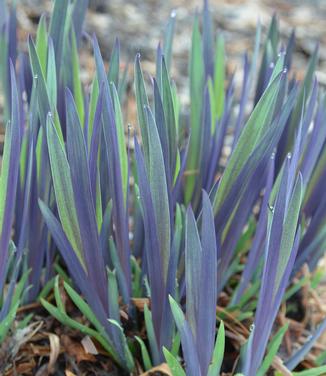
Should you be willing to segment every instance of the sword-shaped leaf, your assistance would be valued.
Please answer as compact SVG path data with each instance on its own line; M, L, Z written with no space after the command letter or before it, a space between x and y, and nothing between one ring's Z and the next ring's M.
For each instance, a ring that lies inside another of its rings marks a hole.
M205 71L206 81L210 76L212 79L214 72L214 63L213 59L214 55L213 29L212 20L208 0L204 0L203 13L203 25L202 23L203 31L203 56L205 67Z
M291 371L293 370L308 353L320 336L325 332L326 328L326 319L324 319L319 325L311 337L304 343L302 347L298 350L287 360L285 364L287 368ZM316 371L316 373L314 375L318 373Z
M76 43L77 47L79 47L82 34L82 29L88 6L89 0L79 0L74 2L72 12L72 16L73 28L75 32L76 39Z
M187 211L185 229L185 274L187 294L186 307L187 319L194 336L196 333L196 328L200 295L200 283L202 263L202 249L193 210L189 207Z
M55 61L55 57L53 43L51 38L49 38L48 45L47 67L46 84L49 97L49 99L51 107L53 113L55 113L56 106L57 102L57 79Z
M150 157L149 164L148 176L155 213L160 251L163 265L163 271L164 279L166 282L170 257L171 237L171 228L170 219L169 204L165 170L163 155L161 145L154 118L150 109L146 108L147 123L149 139L149 153Z
M80 123L84 126L85 115L84 102L84 98L81 79L80 76L80 68L78 56L77 41L77 35L74 29L71 28L70 36L71 50L72 70L72 74L73 92L80 121Z
M256 314L253 335L253 346L248 347L247 354L247 364L249 374L256 374L257 371L262 361L271 330L293 267L294 262L297 252L300 236L300 230L298 227L298 220L302 197L302 178L300 173L295 181L295 175L291 173L292 168L291 163L289 158L287 158L281 172L281 176L278 191L267 228L267 233L266 252L264 269L262 277L262 282ZM295 157L292 162L297 163Z
M199 360L197 355L196 348L193 335L189 325L181 309L175 300L170 296L169 298L170 304L174 319L176 323L178 330L180 334L183 351L184 358L186 363L186 374L190 376L202 376Z
M264 376L273 362L274 358L278 351L281 345L283 338L285 334L288 329L289 324L285 324L287 325L282 326L275 335L272 339L268 348L268 351L261 366L257 372L257 376Z
M162 60L162 100L164 112L165 124L167 128L168 139L169 151L169 160L170 164L171 172L174 173L176 164L177 152L177 147L178 139L175 118L175 113L170 80L164 57Z
M58 116L56 108L51 106L50 97L45 79L40 62L33 40L30 37L28 43L30 62L33 74L34 86L37 93L38 108L41 126L45 127L47 123L47 118L49 113L53 112L54 122L56 129L61 140L63 143L63 138Z
M272 81L257 104L252 113L240 136L237 144L229 160L226 168L222 177L216 194L214 198L214 213L216 214L219 210L228 191L229 191L241 170L248 160L251 153L267 131L271 125L272 116L279 91L281 80L284 79L285 73L281 73Z
M173 376L186 376L186 374L179 362L174 355L170 352L164 347L163 348L163 352L167 363L170 369Z
M119 88L119 81L120 61L120 44L118 39L116 39L111 55L108 73L108 81L109 83L113 82L116 88Z
M119 139L115 113L111 93L98 43L95 37L93 43L96 65L98 79L103 88L103 103L102 120L104 142L102 143L103 149L103 159L107 169L106 173L110 176L108 182L110 198L112 198L112 216L115 229L115 238L120 260L128 285L128 290L131 291L130 256L130 248L128 234L128 199L124 200L123 182L122 169L123 171L122 160L120 160L119 148L123 148L122 141L119 144Z
M67 154L70 170L71 183L73 190L73 200L76 210L79 230L82 243L83 257L89 276L97 290L103 301L103 305L108 301L105 292L105 270L99 240L94 202L92 195L91 188L86 145L82 128L79 119L77 111L72 95L67 88L66 95L67 139ZM73 222L69 225L73 226Z
M146 107L149 107L148 99L143 75L142 70L140 64L140 54L137 54L135 61L135 67L134 65L135 75L135 93L136 97L137 109L138 122L140 127L145 158L147 166L149 162L149 139L147 121Z
M126 206L128 183L128 158L126 146L125 132L124 129L123 119L121 107L117 90L115 85L112 81L110 85L112 94L115 113L115 117L117 130L117 134L119 150L119 157L121 166L122 184L123 191L125 204Z
M48 38L46 24L46 20L45 15L42 15L39 22L37 30L36 41L36 48L37 54L39 57L40 63L44 77L46 76L47 68L47 60L48 52L47 54L48 46Z
M135 338L139 344L141 349L142 358L145 370L147 371L151 369L153 366L148 352L146 346L144 342L140 337L136 336L135 337Z
M18 94L14 66L10 63L11 97L11 117L6 128L5 140L2 163L0 181L0 294L5 282L5 271L7 266L8 250L14 216L14 212L18 179L19 167L19 158L21 146L21 135L20 112L18 98Z
M212 207L207 193L203 190L203 203L201 231L201 240L202 250L200 266L201 266L200 279L198 282L200 288L198 310L196 343L198 351L198 355L203 375L207 374L209 366L212 360L212 355L214 347L216 324L217 283L217 250L215 232L214 219Z
M175 26L176 12L172 11L170 15L170 17L165 30L163 44L163 52L165 59L167 70L169 73L170 71L172 56L173 41L174 35Z
M201 136L200 138L201 130L202 100L204 85L204 64L202 56L202 43L200 34L198 17L196 17L194 23L192 37L192 46L189 70L190 82L190 96L191 100L190 107L190 139L189 152L187 164L187 169L189 172L189 176L187 176L185 184L185 201L187 205L192 197L196 182L197 169L199 168L199 155Z
M62 62L64 48L65 38L64 40L65 35L66 21L67 23L68 16L69 0L57 0L54 2L54 6L49 29L49 34L53 40L53 44L55 53L56 65L57 76L60 77L60 73L62 66L61 62Z
M303 106L305 106L306 102L309 97L310 92L313 84L313 79L315 72L318 60L318 45L317 45L310 59L309 63L304 80L297 98L297 101L291 117L291 121L289 125L288 147L291 145L297 126L300 122L301 114Z
M155 332L157 342L158 342L163 308L164 292L164 284L163 263L160 252L160 244L158 238L158 232L159 230L157 226L154 205L150 188L150 184L147 176L144 158L137 141L135 138L135 154L137 166L137 170L141 207L145 231L145 253L147 269L149 280L151 293L153 321Z
M47 117L47 139L49 154L52 176L54 189L59 216L64 231L81 264L85 267L84 259L81 236L79 227L72 183L70 167L67 158L64 146L53 123L52 117L49 113Z
M216 339L214 350L211 363L209 366L207 376L214 376L220 374L221 370L222 363L224 358L225 344L225 331L223 321L221 321L220 324Z
M224 111L225 95L224 85L225 77L225 58L224 39L222 35L217 37L216 48L215 62L214 73L214 92L216 103L216 112L215 114L217 119L221 119Z

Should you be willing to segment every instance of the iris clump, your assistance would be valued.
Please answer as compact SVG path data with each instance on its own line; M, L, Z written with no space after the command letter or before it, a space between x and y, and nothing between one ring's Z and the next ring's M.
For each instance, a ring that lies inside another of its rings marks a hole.
M284 336L291 331L287 317L301 288L314 289L320 278L319 260L323 257L326 244L326 198L323 194L326 174L326 101L315 76L319 48L312 53L303 81L296 80L291 66L295 42L294 32L287 41L281 41L277 20L273 18L264 41L258 24L252 53L243 55L243 79L239 90L235 90L234 76L227 73L224 40L220 32L215 33L207 0L201 14L195 16L189 60L189 106L181 103L171 72L175 13L168 21L163 40L157 47L155 76L145 82L139 54L135 58L133 79L138 124L126 127L125 99L128 70L120 70L120 43L116 40L106 72L96 36L86 38L92 46L96 70L90 87L83 84L80 75L79 49L82 45L82 22L87 10L87 0L56 0L49 25L44 15L39 22L36 37L27 39L27 52L17 51L15 7L8 9L1 24L1 80L5 137L0 183L0 343L13 329L18 307L28 302L40 301L47 312L63 324L89 336L124 371L147 370L166 361L174 376L213 376L226 372L255 376L282 369L297 375L325 375L326 354L319 351L309 370L304 370L302 362L326 327L326 317L304 342L287 353L282 349ZM71 316L62 297L63 291L86 319L82 323ZM284 325L280 326L277 319L282 304ZM53 290L54 300L47 298Z

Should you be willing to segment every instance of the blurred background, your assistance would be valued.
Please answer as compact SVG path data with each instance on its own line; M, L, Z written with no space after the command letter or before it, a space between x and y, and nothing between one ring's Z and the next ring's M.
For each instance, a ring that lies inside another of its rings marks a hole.
M188 85L187 76L188 68L187 59L190 47L193 20L196 13L201 12L204 0L89 0L89 6L84 27L85 33L81 50L81 72L83 82L87 85L93 77L94 67L91 44L86 36L96 32L104 58L108 60L116 37L120 39L122 63L129 66L130 89L132 89L133 62L136 53L140 52L145 77L155 72L155 51L171 12L175 12L176 22L173 50L172 77L176 82L179 95L183 104L188 102ZM272 17L275 13L279 21L282 36L285 42L294 28L296 35L295 58L293 62L293 74L302 79L309 58L317 43L319 43L319 62L317 74L320 85L326 87L326 0L209 0L212 15L216 32L224 34L226 44L228 76L234 73L235 87L239 87L242 79L243 56L245 52L252 54L257 22L262 23L262 31L265 35ZM21 50L26 50L28 34L35 35L38 21L43 13L50 14L53 6L53 0L18 0L17 4L18 38ZM136 121L136 105L131 94L126 107L127 121L133 125ZM0 126L0 153L2 148L4 135Z
M174 46L174 67L175 79L182 82L187 72L186 58L190 43L192 20L196 11L201 11L203 0L90 0L89 11L86 19L85 30L91 34L95 31L99 39L103 55L108 57L116 35L120 39L122 53L126 62L132 61L136 52L141 52L143 62L148 70L152 70L150 61L153 61L156 46L159 41L166 22L172 10L176 10L176 34ZM284 37L288 37L294 27L296 29L297 43L296 47L297 57L294 66L300 75L305 66L307 59L314 48L316 41L320 42L320 53L319 78L322 83L326 83L326 0L209 0L217 32L223 32L226 39L226 45L229 61L228 69L233 70L242 65L241 60L242 55L245 51L252 50L253 39L258 18L262 24L265 32L273 14L276 13L280 21L281 30ZM35 33L36 25L41 14L50 11L52 7L52 0L20 0L18 8L18 18L22 31L19 39L24 43L28 33Z

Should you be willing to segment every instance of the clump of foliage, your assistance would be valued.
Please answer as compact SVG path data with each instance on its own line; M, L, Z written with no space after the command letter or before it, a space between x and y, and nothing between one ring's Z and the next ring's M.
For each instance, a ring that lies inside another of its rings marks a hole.
M326 174L326 102L315 77L318 49L312 54L303 82L297 81L291 71L295 37L293 32L285 47L281 43L276 17L272 19L266 38L262 43L260 24L257 28L253 54L243 56L243 82L238 96L232 75L227 74L223 35L218 32L216 38L208 4L205 0L202 14L195 16L189 62L189 106L183 106L170 73L175 17L172 13L157 53L155 77L145 82L138 53L134 66L134 88L139 127L125 127L124 111L127 71L120 71L120 45L116 40L107 73L96 37L84 36L93 48L96 71L90 88L81 83L78 49L82 43L82 21L87 9L87 0L57 0L49 24L44 15L40 20L35 38L28 38L28 52L17 52L15 6L7 10L2 0L0 10L5 16L1 22L1 83L4 100L5 143L1 171L0 200L0 343L7 335L20 303L39 300L47 311L64 324L92 337L122 369L132 372L140 361L145 371L166 361L173 375L212 376L231 371L249 376L262 375L275 367L275 360L289 324L279 327L276 320L282 303L286 305L303 286L315 287L319 279L318 262L324 254L326 243L326 197L322 195ZM289 373L299 365L326 327L326 318L303 346L282 359L281 366ZM230 316L248 331L235 348L237 355L231 367L227 359L231 336L224 330ZM87 320L87 325L68 315L60 288L61 280L65 292ZM292 374L317 375L325 373L325 354L320 354L314 368ZM300 274L303 267L310 269L310 278ZM142 316L137 310L140 301L145 302ZM55 301L46 299L53 288ZM125 315L132 330L125 330Z

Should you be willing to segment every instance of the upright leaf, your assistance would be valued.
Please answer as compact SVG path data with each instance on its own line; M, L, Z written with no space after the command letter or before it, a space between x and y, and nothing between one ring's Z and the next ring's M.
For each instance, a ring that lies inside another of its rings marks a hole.
M65 151L64 145L62 143L53 123L52 116L49 114L47 118L47 138L50 162L53 182L59 216L62 224L63 229L75 252L81 264L85 266L83 257L81 236L77 216L76 205L75 207L73 189L72 185L70 168Z
M268 87L258 103L255 107L251 115L240 136L237 144L229 160L226 168L222 177L216 194L214 198L214 213L216 214L220 207L226 195L242 168L246 163L251 152L267 131L271 124L273 109L278 95L281 79L282 81L284 75L283 73L275 78Z
M190 202L193 192L195 186L197 171L199 167L199 159L201 124L202 102L202 98L204 86L204 65L202 57L202 44L199 26L198 17L196 17L194 23L192 35L192 46L189 70L190 84L190 96L191 100L190 107L190 136L189 155L187 163L188 175L185 185L185 200L186 204Z
M56 69L58 77L60 77L61 64L63 56L64 47L65 39L64 41L66 22L67 22L68 14L69 0L56 0L54 3L53 13L51 19L49 30L49 34L53 41L56 63Z

